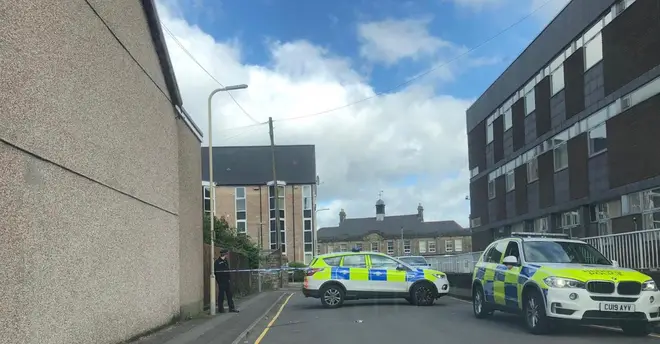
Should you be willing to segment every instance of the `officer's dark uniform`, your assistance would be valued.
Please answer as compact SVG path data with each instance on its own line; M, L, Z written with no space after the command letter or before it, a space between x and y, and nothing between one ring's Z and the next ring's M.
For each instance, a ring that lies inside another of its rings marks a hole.
M230 281L229 262L225 259L222 258L227 256L226 255L228 251L226 250L222 250L219 258L217 258L214 264L215 274L215 278L217 282L218 286L218 301L217 305L220 313L224 312L224 298L226 293L227 298L227 302L229 307L229 312L239 312L235 307L231 290Z

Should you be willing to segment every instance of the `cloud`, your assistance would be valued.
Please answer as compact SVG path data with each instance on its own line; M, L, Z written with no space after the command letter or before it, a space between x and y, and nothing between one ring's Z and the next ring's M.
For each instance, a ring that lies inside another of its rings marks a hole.
M443 0L446 1L450 1L457 5L457 6L462 7L473 10L480 11L486 8L498 7L506 3L509 0ZM521 0L517 0L518 3Z
M390 19L359 24L358 27L358 37L362 44L360 48L360 55L364 58L372 62L380 62L388 65L392 65L402 59L408 58L416 60L422 57L427 57L435 55L439 49L446 48L455 48L452 43L431 35L428 30L428 26L431 21L430 17L425 19L412 19L398 20Z
M539 9L534 16L544 28L571 0L532 0L530 6L530 11L537 9Z
M452 219L467 227L468 204L465 200L468 190L467 150L464 113L472 100L437 94L430 84L413 84L399 92L373 98L328 114L293 120L289 118L333 108L374 96L374 89L350 60L307 41L271 41L266 44L271 54L269 65L249 65L242 60L241 44L235 40L220 41L184 20L175 9L159 1L159 11L162 22L188 51L214 76L226 85L246 83L250 88L232 93L236 100L254 117L261 121L273 116L276 144L316 144L317 171L320 177L319 198L331 210L319 212L320 226L336 225L340 208L345 209L349 217L375 216L374 205L379 191L383 190L388 214L412 214L420 201L425 207L425 218L432 220ZM166 32L167 43L186 109L206 134L208 130L206 102L209 92L218 86L178 45ZM213 101L213 145L263 145L269 142L267 125L256 125L244 115L227 95L220 93ZM400 182L412 174L417 181L412 185Z

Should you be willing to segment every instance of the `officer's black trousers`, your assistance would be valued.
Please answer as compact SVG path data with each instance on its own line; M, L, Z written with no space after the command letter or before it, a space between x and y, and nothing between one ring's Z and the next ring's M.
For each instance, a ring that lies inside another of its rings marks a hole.
M227 298L227 303L230 310L234 310L235 308L231 287L229 283L218 283L218 300L217 304L220 311L224 311L224 305L225 293Z

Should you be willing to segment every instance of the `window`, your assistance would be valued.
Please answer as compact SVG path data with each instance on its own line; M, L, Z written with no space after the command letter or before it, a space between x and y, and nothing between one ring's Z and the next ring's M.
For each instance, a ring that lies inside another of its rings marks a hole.
M478 217L470 220L470 227L472 228L476 228L481 226L481 219L482 218Z
M493 179L494 180L489 180L488 185L488 191L489 199L493 199L496 197L495 184L495 180Z
M585 65L585 71L588 70L600 61L602 60L603 56L602 36L599 32L590 42L586 43L584 51L585 53L585 57L584 61Z
M428 252L431 253L435 253L436 251L436 242L434 241L429 241L428 244Z
M637 213L642 213L642 200L641 193L633 193L631 194L621 196L622 211L622 215L625 215Z
M382 269L395 270L397 267L399 263L393 259L386 257L378 255L372 255L370 256L371 260L371 267L375 269Z
M487 256L484 257L484 261L490 263L495 263L499 264L501 262L502 256L508 242L506 241L503 241L499 242L495 245L487 252Z
M246 233L247 229L246 202L246 187L235 187L235 211L236 225L235 223L237 233Z
M454 248L455 252L462 252L462 239L455 239L454 242Z
M356 243L355 246L355 248L361 251L362 251L363 247L363 244L361 243Z
M371 251L374 252L379 252L379 243L377 242L372 242L371 245Z
M387 241L387 254L391 255L394 254L394 243L391 239L390 241Z
M427 242L425 241L419 241L419 253L426 253L427 249Z
M304 263L305 265L309 265L312 259L313 258L312 253L305 253L304 256Z
M365 268L366 268L366 262L365 255L348 255L343 258L342 266L346 267Z
M526 115L528 115L535 110L535 94L534 90L532 90L525 95L525 111Z
M410 240L404 240L404 254L410 254L411 252L411 244Z
M564 89L564 71L563 64L560 66L551 74L551 93L553 96L563 89Z
M541 233L549 232L548 231L548 222L546 217L542 217L544 218L539 218L534 221L534 232Z
M270 226L269 241L271 250L277 250L277 236L276 215L275 190L275 186L269 186L269 208L270 220L269 222ZM286 190L284 186L278 185L277 194L280 220L279 226L280 230L280 236L281 252L286 254L286 249L285 204L285 194Z
M593 247L585 243L573 242L551 241L527 241L523 243L523 253L527 262L532 263L554 263L587 264L606 265L611 266L612 263Z
M339 257L335 257L325 258L324 260L327 265L335 267L340 265L341 259L342 258L340 255Z
M573 211L569 212L566 212L561 214L559 227L562 228L570 228L578 226L580 223L579 212L577 211Z
M538 180L538 161L536 157L533 158L527 162L527 175L528 183L534 182L534 181Z
M479 174L479 168L478 166L471 169L471 178L472 178Z
M321 245L318 245L317 243L316 250L316 254L319 255L321 254Z
M302 193L303 199L302 203L303 223L303 232L304 250L305 254L313 252L313 226L312 211L313 207L312 196L312 185L302 185Z
M327 246L327 252L325 253L333 253L334 251L334 247L330 245Z
M510 107L504 114L504 131L506 131L512 127L512 110Z
M487 140L487 144L493 141L494 137L493 130L493 123L489 123L488 125L487 123L487 134L486 132Z
M210 214L211 208L211 190L209 186L203 186L204 206L204 213L206 214Z
M345 244L340 244L340 252L346 252L347 250L347 245Z
M555 172L562 170L568 167L568 156L567 145L565 142L554 148L554 168Z
M454 241L452 240L449 239L445 240L445 251L446 253L450 253L454 251Z
M589 133L589 152L590 156L592 156L605 151L607 148L607 138L606 127L605 122L597 127L593 128Z
M505 177L506 183L506 191L509 192L514 190L515 188L515 178L514 171L511 171L507 173Z

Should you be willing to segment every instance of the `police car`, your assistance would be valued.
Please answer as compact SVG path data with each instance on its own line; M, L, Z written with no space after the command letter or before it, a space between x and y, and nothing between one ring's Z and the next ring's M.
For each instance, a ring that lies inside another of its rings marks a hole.
M611 261L592 246L580 240L572 240L566 235L556 235L532 233L512 233L512 237L495 241L483 253L475 266L472 283L473 312L477 318L484 318L493 314L495 310L521 314L528 330L534 334L546 334L558 320L578 321L583 323L610 324L620 326L625 334L633 336L646 336L652 331L652 325L660 321L660 292L652 278L638 271L619 267L617 261Z
M446 275L442 272L429 269L416 268L384 254L372 252L345 252L321 255L314 259L307 270L302 291L306 297L319 298L323 306L327 308L336 308L342 306L345 300L351 300L377 298L403 298L413 305L424 306L431 306L437 298L446 295L449 291L449 285Z

